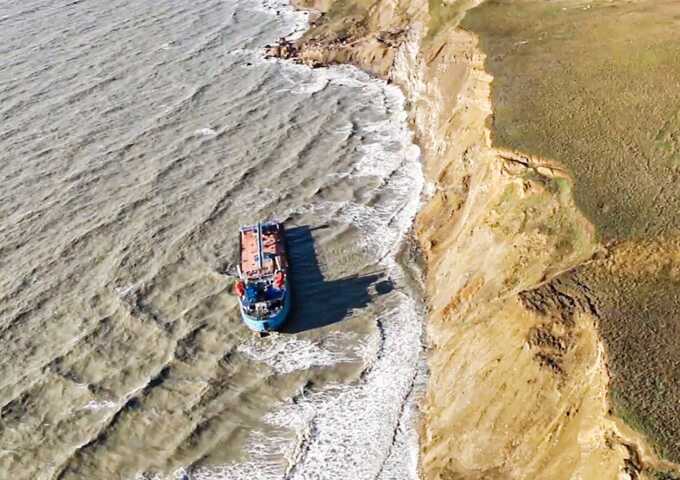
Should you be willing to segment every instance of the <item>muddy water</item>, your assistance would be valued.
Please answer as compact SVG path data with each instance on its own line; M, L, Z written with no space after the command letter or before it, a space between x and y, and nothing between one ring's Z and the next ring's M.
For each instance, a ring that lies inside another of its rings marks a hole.
M418 156L405 123L403 99L397 90L350 68L313 69L261 58L264 44L304 28L305 16L279 4L261 4L254 0L222 1L41 0L0 3L0 470L2 479L296 479L416 479L415 400L423 380L420 343L422 316L398 257L419 201L422 179ZM240 322L234 298L230 294L238 225L263 219L287 221L297 305L284 334L256 339Z

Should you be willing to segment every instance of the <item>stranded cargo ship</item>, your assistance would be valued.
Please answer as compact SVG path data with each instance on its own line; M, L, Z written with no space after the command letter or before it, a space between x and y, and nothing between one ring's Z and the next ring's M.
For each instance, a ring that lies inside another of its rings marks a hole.
M238 274L239 278L234 289L239 299L241 315L245 324L255 332L267 332L276 330L282 326L291 308L291 293L290 289L288 263L285 246L284 225L276 222L268 222L255 225L241 227L239 232L240 258Z

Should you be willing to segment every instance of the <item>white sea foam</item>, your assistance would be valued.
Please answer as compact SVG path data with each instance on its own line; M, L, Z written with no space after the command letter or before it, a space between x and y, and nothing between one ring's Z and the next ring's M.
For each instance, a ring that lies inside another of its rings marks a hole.
M320 92L328 86L331 81L325 69L319 70L315 72L311 72L309 68L303 65L296 65L286 61L278 60L284 67L280 72L280 76L288 82L289 86L281 91L288 94L303 95L309 95Z
M292 8L287 0L247 0L240 4L240 8L246 11L253 11L272 15L276 13L280 20L287 30L286 37L292 40L299 38L309 27L308 13L303 11L299 11Z
M116 408L118 406L115 402L106 400L102 401L91 400L85 405L80 409L84 410L95 411L104 410L108 410Z
M352 334L336 332L323 339L323 346L308 340L291 337L280 338L272 337L254 340L240 344L236 350L252 359L269 365L276 373L285 374L298 370L307 369L320 366L326 366L344 362L356 361L360 356L348 354L346 345L352 345L356 340Z
M199 129L194 132L194 135L201 136L213 136L218 135L216 131L210 128L201 128L203 129Z

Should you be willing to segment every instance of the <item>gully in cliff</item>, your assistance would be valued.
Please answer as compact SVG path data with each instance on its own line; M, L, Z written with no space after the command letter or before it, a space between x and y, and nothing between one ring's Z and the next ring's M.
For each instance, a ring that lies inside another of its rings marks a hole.
M290 309L292 300L288 275L288 268L283 223L269 222L240 228L239 236L240 250L239 278L234 288L234 292L239 298L241 315L246 325L254 331L261 333L278 330L285 321Z

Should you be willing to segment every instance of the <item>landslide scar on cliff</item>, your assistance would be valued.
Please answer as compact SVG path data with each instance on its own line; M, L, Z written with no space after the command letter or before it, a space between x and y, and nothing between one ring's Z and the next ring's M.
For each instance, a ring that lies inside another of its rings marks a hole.
M597 311L593 303L581 286L557 278L548 283L532 290L520 292L518 296L522 304L526 309L535 313L543 320L541 324L531 328L527 339L528 343L533 349L535 358L542 366L551 370L557 375L562 376L566 374L563 365L564 357L568 350L573 348L575 340L574 336L575 318L576 313L585 313L597 319Z

